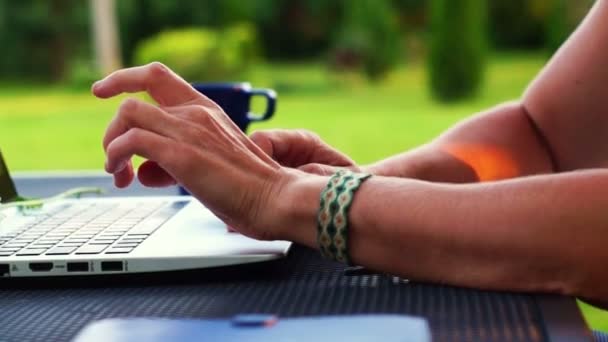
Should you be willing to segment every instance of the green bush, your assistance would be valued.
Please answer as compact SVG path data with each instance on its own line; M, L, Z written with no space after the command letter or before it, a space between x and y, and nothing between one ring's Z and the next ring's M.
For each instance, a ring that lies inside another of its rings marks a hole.
M136 64L145 64L155 61L162 62L189 81L222 81L238 79L243 74L257 57L257 41L255 31L252 26L241 24L222 30L214 30L198 28L194 28L166 31L143 41L136 48L134 59Z
M542 48L546 41L544 25L544 21L548 14L548 2L553 0L503 0L495 1L488 1L488 8L489 16L488 29L489 37L493 47L500 49L527 49L532 50Z
M90 89L91 85L96 81L100 80L103 76L99 70L89 61L81 59L75 59L71 64L66 78L64 81L65 85L69 88L76 90Z
M431 4L431 40L429 64L430 83L433 95L441 101L453 101L473 96L479 88L482 81L485 63L485 39L484 35L485 13L485 0L433 0Z
M375 80L382 77L396 66L402 58L403 45L392 2L385 0L359 0L355 1L344 1L342 24L338 30L331 53L330 63L334 69L361 69L369 79Z
M567 38L572 28L568 20L568 6L566 0L551 0L550 14L547 19L546 29L547 41L547 47L550 53L557 51L562 44Z

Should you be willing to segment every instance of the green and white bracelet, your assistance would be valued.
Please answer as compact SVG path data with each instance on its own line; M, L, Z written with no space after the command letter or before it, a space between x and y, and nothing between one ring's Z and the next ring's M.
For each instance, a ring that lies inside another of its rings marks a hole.
M320 207L317 218L318 237L317 237L320 250L322 255L326 258L338 261L343 263L350 264L350 258L348 250L349 210L354 198L355 193L363 182L371 176L371 174L357 173L347 170L340 170L331 177L326 187L322 192L320 198Z

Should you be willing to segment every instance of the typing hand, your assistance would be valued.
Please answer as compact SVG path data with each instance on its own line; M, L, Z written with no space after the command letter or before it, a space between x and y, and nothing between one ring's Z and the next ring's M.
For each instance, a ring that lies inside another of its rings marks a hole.
M140 168L137 175L142 184L149 186L163 186L179 183L219 217L243 234L260 239L272 239L275 232L259 228L271 226L268 221L273 219L270 211L260 209L276 207L283 185L294 177L294 173L283 168L244 134L231 120L218 105L191 87L187 82L160 63L119 70L93 85L92 91L98 98L108 98L124 93L147 92L159 105L155 105L136 99L127 99L120 106L115 117L106 130L103 144L106 154L106 171L114 175L116 187L127 187L135 176L131 160L135 154L147 159Z

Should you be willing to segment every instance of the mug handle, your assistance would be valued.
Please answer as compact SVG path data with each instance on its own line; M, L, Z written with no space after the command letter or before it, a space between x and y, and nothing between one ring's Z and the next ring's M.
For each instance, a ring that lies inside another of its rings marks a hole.
M252 97L258 95L264 96L267 100L267 106L264 114L259 114L251 112L247 113L248 119L252 122L269 120L273 115L275 111L276 107L276 99L277 95L275 91L270 89L251 89L249 92Z

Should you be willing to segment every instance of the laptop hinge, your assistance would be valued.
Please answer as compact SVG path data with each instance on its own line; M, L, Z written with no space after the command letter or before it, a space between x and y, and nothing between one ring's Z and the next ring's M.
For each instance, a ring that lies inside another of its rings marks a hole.
M18 195L13 181L11 177L1 152L0 150L0 203L5 203L9 202L18 198Z

